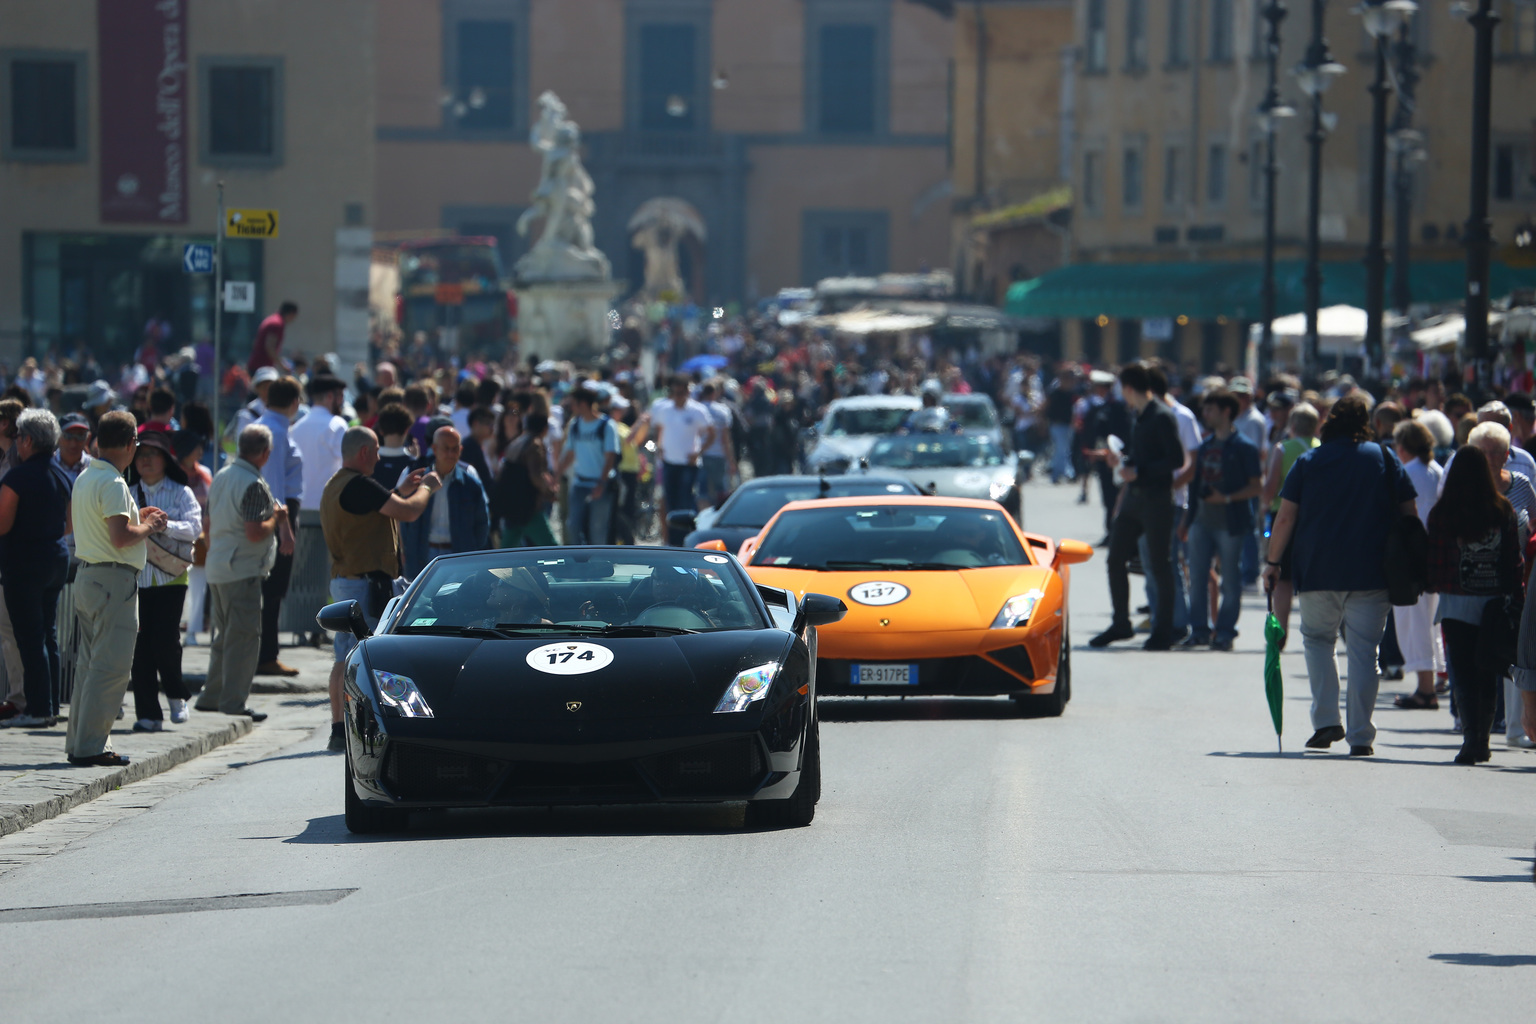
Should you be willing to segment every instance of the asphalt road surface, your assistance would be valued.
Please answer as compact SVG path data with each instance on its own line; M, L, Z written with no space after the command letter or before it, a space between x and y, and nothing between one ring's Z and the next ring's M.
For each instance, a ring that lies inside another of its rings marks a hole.
M1536 756L1496 748L1491 767L1455 768L1448 713L1396 711L1384 686L1375 759L1305 755L1307 689L1300 655L1286 655L1286 754L1278 757L1261 690L1261 612L1245 609L1236 653L1089 652L1081 643L1108 620L1102 557L1077 570L1072 598L1075 699L1061 720L1016 720L1004 701L832 701L823 703L825 794L812 827L775 833L742 832L739 809L530 812L454 816L398 838L352 839L341 824L342 761L323 752L320 732L284 748L219 754L244 766L108 796L101 805L0 841L0 857L31 850L0 877L0 908L61 908L0 915L1 1015L6 1021L161 1020L874 1021L1439 1021L1526 1012L1536 988L1536 889L1530 881ZM1074 504L1076 488L1033 485L1025 512L1031 529L1098 540L1099 509Z

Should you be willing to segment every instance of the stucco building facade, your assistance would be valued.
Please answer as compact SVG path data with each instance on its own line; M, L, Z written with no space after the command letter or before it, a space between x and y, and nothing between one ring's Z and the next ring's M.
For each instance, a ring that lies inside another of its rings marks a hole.
M709 237L684 248L681 270L694 300L716 303L759 297L826 276L912 270L948 264L948 79L953 25L942 3L882 0L378 0L376 209L382 238L436 230L496 236L508 265L527 246L512 229L538 179L539 160L526 141L537 98L545 89L558 94L582 129L586 165L596 184L595 239L613 263L615 276L638 285L644 265L625 228L640 203L661 196L682 198L698 210Z
M1256 115L1266 80L1259 0L1074 0L1076 126L1071 142L1073 263L1103 268L1092 287L1082 266L1068 268L1035 288L1013 286L1020 312L1061 316L1066 351L1109 363L1152 353L1191 365L1239 364L1248 324L1260 317L1256 272L1232 285L1233 268L1257 266L1263 245L1263 143ZM1413 302L1445 305L1459 300L1463 278L1461 237L1468 208L1473 30L1445 4L1424 2L1410 26L1419 69L1413 127L1422 134L1422 161L1413 162L1410 227ZM1335 1L1326 6L1326 35L1334 58L1349 68L1325 95L1324 108L1336 118L1323 149L1321 220L1325 301L1360 303L1360 266L1368 234L1370 85L1374 59L1369 38L1347 4ZM1536 7L1524 0L1500 0L1493 96L1492 212L1496 242L1494 289L1532 275L1509 247L1518 227L1536 215L1532 154L1536 115ZM1292 4L1282 27L1280 94L1300 115L1281 122L1278 134L1277 225L1281 315L1300 309L1307 201L1307 102L1289 71L1303 58L1310 31L1309 5ZM1187 287L1146 294L1134 273L1109 268L1181 263ZM1387 245L1392 246L1391 176L1389 172Z
M171 324L170 345L178 347L208 340L212 333L212 277L183 272L183 244L214 239L218 181L223 180L228 206L279 210L277 238L229 242L225 276L255 283L256 312L225 315L226 354L242 356L261 316L283 300L296 301L302 312L288 333L291 349L359 357L367 345L367 256L374 190L374 2L359 0L7 0L0 18L0 359L12 364L24 354L71 353L88 344L107 365L130 358L152 316Z

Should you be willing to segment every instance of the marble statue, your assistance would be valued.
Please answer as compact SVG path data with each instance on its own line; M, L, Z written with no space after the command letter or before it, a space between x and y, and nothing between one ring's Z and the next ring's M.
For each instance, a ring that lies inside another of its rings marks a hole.
M543 232L527 253L517 261L513 272L519 282L607 281L612 277L608 258L595 247L592 226L594 185L580 158L580 129L567 115L567 107L553 92L545 91L539 99L540 116L530 132L530 144L543 155L541 178L531 197L531 205L517 220L517 233L526 237L534 221L544 220Z
M680 273L678 249L684 238L691 235L701 241L707 240L707 232L702 218L694 207L682 199L660 196L647 201L640 206L628 224L632 246L643 251L645 258L645 278L642 291L646 296L676 299L686 296L689 290Z

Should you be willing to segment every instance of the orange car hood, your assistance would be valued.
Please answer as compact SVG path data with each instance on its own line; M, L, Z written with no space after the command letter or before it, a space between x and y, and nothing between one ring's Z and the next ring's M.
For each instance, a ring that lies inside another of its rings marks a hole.
M748 565L749 574L758 582L795 591L830 594L844 600L849 610L842 622L821 628L826 632L865 632L881 628L880 619L890 619L891 627L914 631L940 631L988 628L1008 598L1037 589L1047 592L1052 569L1036 566L1009 566L947 571L895 571L822 572ZM894 604L870 606L854 599L849 592L861 584L873 582L897 583L911 591L906 598Z

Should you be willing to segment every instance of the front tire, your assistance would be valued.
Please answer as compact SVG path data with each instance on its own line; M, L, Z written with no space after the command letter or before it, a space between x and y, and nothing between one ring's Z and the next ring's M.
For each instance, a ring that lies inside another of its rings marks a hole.
M1064 622L1055 684L1051 693L1044 694L1022 693L1011 695L1022 717L1058 717L1062 715L1071 696L1070 642L1068 628Z
M349 758L344 758L345 780L344 818L347 829L354 834L374 834L405 831L408 821L408 811L396 809L372 807L363 803L356 792Z
M749 828L762 829L777 829L805 827L813 821L821 790L821 779L819 745L819 722L813 721L807 735L799 782L794 793L787 799L748 802L746 809L746 823Z

